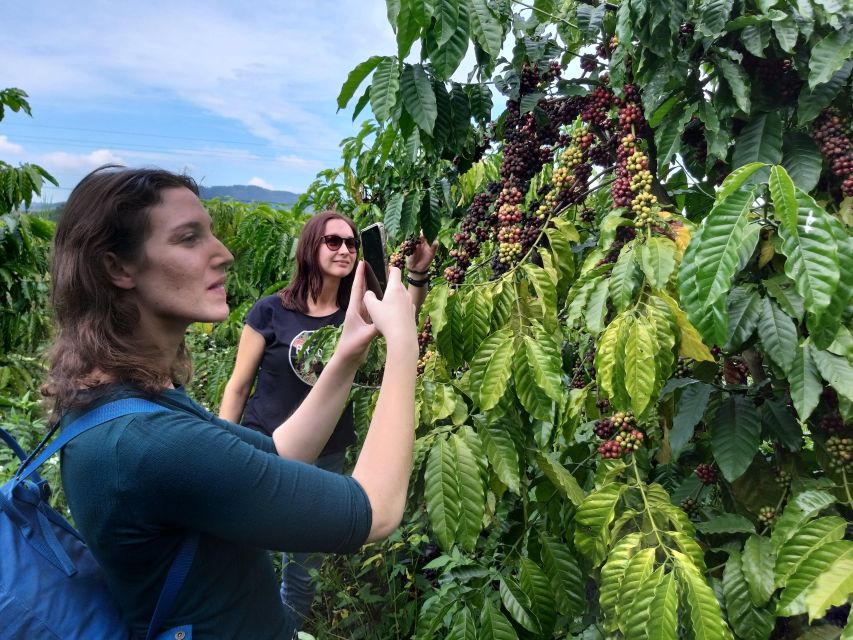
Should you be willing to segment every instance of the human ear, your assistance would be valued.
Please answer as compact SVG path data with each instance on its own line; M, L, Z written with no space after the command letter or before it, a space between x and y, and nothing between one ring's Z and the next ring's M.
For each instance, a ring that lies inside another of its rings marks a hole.
M135 288L135 282L132 274L125 264L112 252L107 252L104 259L104 266L110 280L116 287L127 290Z

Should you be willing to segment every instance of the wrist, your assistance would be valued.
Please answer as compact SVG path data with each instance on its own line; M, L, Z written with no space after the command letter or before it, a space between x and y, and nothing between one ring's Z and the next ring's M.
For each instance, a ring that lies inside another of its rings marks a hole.
M414 279L410 276L407 276L407 281L409 285L416 287L425 287L429 282L429 278L418 279ZM410 272L411 274L411 269Z
M416 333L410 336L390 337L386 336L387 360L395 362L402 358L417 361L419 349Z

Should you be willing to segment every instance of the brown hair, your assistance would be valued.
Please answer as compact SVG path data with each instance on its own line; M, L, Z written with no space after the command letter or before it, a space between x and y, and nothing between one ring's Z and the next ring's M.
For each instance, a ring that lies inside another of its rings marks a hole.
M306 223L300 235L296 252L296 271L292 282L278 293L285 308L302 313L308 313L308 295L315 299L321 294L323 283L323 275L317 264L317 253L323 241L326 223L330 220L338 219L347 223L352 230L354 236L358 238L358 230L352 220L337 212L328 210L316 214ZM337 303L340 308L347 308L355 272L354 268L341 282L337 294Z
M150 394L158 393L171 381L186 383L191 378L192 368L186 345L182 342L170 369L163 370L154 346L142 342L135 336L139 319L138 307L131 293L113 285L106 267L106 254L112 251L120 260L133 263L143 260L142 246L149 233L149 210L162 202L162 191L171 188L187 188L198 195L198 186L191 177L157 169L132 169L108 164L88 174L72 191L64 207L54 235L51 258L52 302L55 316L56 336L49 355L50 365L48 379L41 392L53 403L54 417L67 410L92 401L104 391L103 381L93 379L92 374L97 371L107 375L108 380L129 383Z

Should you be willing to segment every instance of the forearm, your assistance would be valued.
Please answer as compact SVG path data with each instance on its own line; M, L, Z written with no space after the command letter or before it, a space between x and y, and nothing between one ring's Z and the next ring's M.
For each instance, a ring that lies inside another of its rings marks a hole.
M425 299L427 294L427 287L425 286L417 287L409 285L407 289L408 296L412 303L417 314Z
M310 392L292 415L273 432L273 438L278 454L283 457L313 463L327 442L343 412L358 365L356 361L344 359L336 352L329 361Z
M399 524L404 510L412 461L412 453L414 437L414 413L415 377L417 357L417 343L413 340L400 347L389 350L382 385L376 407L364 444L352 475L363 487L371 504L373 515L372 526L368 541L378 540L388 536Z
M239 423L249 395L250 389L249 385L236 383L230 379L224 390L222 400L219 411L219 417L225 420L235 423Z

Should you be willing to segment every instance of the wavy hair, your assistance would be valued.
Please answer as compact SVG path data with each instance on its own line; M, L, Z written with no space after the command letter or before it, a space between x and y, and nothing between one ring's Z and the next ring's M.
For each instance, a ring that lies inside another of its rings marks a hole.
M299 237L296 252L296 270L292 282L278 293L285 308L305 314L308 313L308 296L316 300L322 291L323 283L323 275L317 263L317 253L323 241L326 223L330 220L338 219L347 223L352 230L354 236L358 238L358 230L352 220L337 212L328 210L316 214L306 223ZM342 279L337 294L337 303L340 308L347 308L355 272L355 267L347 276Z
M105 165L88 174L71 192L57 225L51 252L52 303L55 323L55 338L49 354L49 373L41 392L52 404L54 418L67 410L92 402L106 390L104 382L115 381L131 384L150 394L158 393L171 382L187 383L191 377L192 365L185 343L181 343L168 371L163 369L162 355L136 335L140 316L133 293L112 284L107 268L107 254L111 252L124 262L144 264L143 244L149 234L150 209L162 202L163 191L172 188L188 188L198 196L198 186L191 177L153 168L131 169L115 165ZM106 380L96 379L95 372L105 374Z

